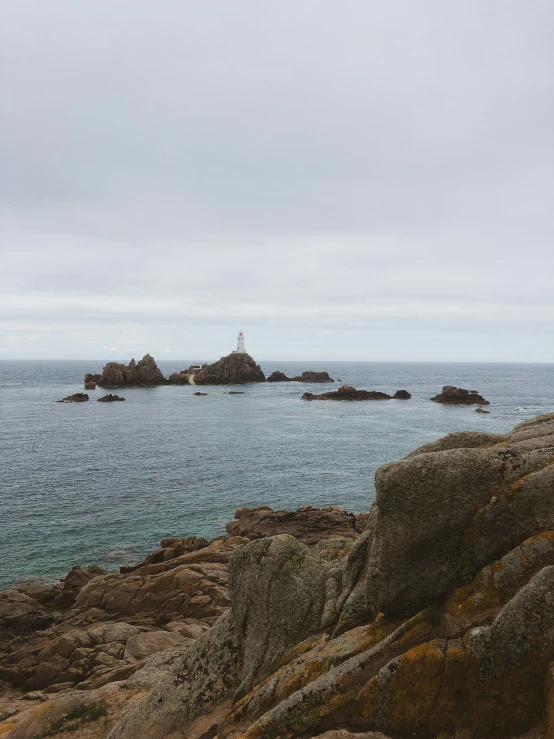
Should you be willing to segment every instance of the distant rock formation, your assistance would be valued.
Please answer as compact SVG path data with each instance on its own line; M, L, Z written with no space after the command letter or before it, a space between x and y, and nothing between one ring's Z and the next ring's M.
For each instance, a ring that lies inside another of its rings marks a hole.
M330 383L334 382L327 372L305 371L301 375L293 377L289 377L280 371L275 371L267 378L267 382L289 382L291 381L309 383Z
M480 406L475 409L476 414L477 413L482 414L488 414L491 412L486 410L485 410L481 407Z
M75 393L75 394L68 396L61 400L55 401L59 403L85 402L89 400L88 394L84 393Z
M275 371L267 378L267 382L273 383L274 382L289 382L293 380L290 378L280 371Z
M110 402L121 401L125 401L125 398L117 395L108 394L98 399L97 402Z
M172 373L169 378L169 384L174 385L181 385L194 384L193 379L195 374L206 365L192 365L187 369L183 370L179 372Z
M97 384L102 387L149 387L168 384L168 380L163 375L157 366L155 360L147 353L137 364L133 358L128 365L112 362L108 363L104 368L102 373L97 380ZM85 382L92 375L85 375Z
M356 390L353 386L345 385L338 390L320 394L315 394L307 392L302 395L302 399L307 400L328 400L351 401L374 400L384 400L393 399L390 395L378 391Z
M393 399L401 399L406 400L411 398L413 396L408 391L404 390L399 390L394 394Z
M486 400L474 390L471 391L453 386L448 385L443 387L441 393L431 398L432 401L445 404L481 405L490 405L489 401Z
M207 393L200 392L196 392L192 394L195 396L206 396L209 394Z
M223 357L217 362L210 365L204 365L194 375L194 385L238 385L252 383L265 382L266 378L260 367L251 356L245 353L232 353L227 356Z
M92 390L96 389L96 386L102 374L94 374L86 373L84 377L84 388L87 390Z

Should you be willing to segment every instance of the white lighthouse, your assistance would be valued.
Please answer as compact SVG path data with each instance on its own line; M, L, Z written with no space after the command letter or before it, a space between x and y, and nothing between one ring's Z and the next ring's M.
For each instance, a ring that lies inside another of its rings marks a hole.
M244 354L246 354L246 352L244 344L244 336L242 331L239 331L237 342L237 348L235 353Z

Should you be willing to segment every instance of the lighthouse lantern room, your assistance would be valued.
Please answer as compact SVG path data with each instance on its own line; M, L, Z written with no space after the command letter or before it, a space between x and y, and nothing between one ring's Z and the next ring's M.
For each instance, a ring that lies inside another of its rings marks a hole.
M244 344L244 336L242 331L239 331L237 342L237 348L235 353L244 354L246 354L246 352Z

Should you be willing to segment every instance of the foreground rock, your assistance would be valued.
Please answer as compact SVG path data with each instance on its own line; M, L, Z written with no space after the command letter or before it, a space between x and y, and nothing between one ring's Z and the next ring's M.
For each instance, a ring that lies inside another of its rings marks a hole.
M81 402L85 402L89 400L88 394L84 393L76 393L66 397L61 400L55 401L58 403L66 403Z
M474 390L467 390L448 385L443 387L441 393L430 399L436 402L445 404L480 405L490 405L489 401L486 400Z
M163 375L157 366L155 360L148 353L137 364L133 358L128 365L112 362L108 363L104 368L102 373L96 382L100 387L150 387L168 384L168 380ZM85 382L87 377L92 377L89 375L85 375Z
M389 395L378 391L356 390L353 386L345 385L338 390L320 394L315 394L307 392L302 395L302 399L307 400L328 400L351 401L374 400L389 400L393 397Z
M194 374L194 384L199 385L237 385L252 383L265 382L266 378L260 367L250 355L238 353L232 353L227 356L222 358L217 362L210 365L204 365L199 371Z
M108 402L125 401L125 398L121 397L117 395L109 394L106 395L98 399L97 402Z
M10 739L25 739L53 726L59 716L75 715L88 703L106 702L105 718L93 736L114 739L209 739L267 739L377 737L547 738L554 731L554 421L554 414L526 421L506 435L466 432L454 433L414 451L405 459L382 466L376 475L376 500L362 535L310 542L315 515L304 509L287 516L267 508L239 510L233 523L248 535L222 544L168 540L162 549L201 547L157 564L143 564L116 588L113 574L95 578L82 588L72 609L74 616L94 593L101 609L88 604L89 617L132 610L141 602L139 614L88 626L70 639L89 639L76 656L118 655L126 665L84 681L87 691L66 694L6 720L13 727ZM229 547L228 605L211 626L189 643L167 638L157 632L185 634L161 622L150 608L168 608L160 593L172 593L182 610L192 606L181 596L187 585L160 581L192 558L209 556ZM78 665L65 635L47 651L49 665L41 674ZM340 541L350 541L343 556L325 558L322 553ZM296 521L298 538L274 530L280 518L284 526ZM41 651L30 651L12 663L19 669L28 669L27 657L40 658ZM344 515L330 511L331 519L344 521ZM146 656L161 644L169 650ZM116 681L100 688L99 680Z

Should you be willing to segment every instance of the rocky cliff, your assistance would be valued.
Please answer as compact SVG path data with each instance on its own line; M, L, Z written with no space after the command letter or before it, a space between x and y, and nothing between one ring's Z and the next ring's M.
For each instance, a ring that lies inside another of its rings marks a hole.
M203 366L194 376L194 384L199 385L222 385L243 384L265 382L266 378L260 367L251 356L247 354L232 353L227 356L212 364Z
M376 737L537 738L554 736L554 414L529 420L505 435L457 432L417 449L404 459L381 467L376 476L376 499L362 534L363 522L333 508L321 513L333 533L328 539L307 508L291 514L264 508L239 510L229 529L242 534L210 543L167 539L167 552L125 576L97 574L82 586L65 616L51 626L36 612L36 628L53 635L47 643L13 633L0 678L9 680L8 668L27 673L25 688L54 685L61 695L0 724L10 739L60 735L61 728L86 725L87 737L167 739L264 739ZM166 650L147 657L158 632L180 634L187 642L166 643ZM20 589L6 597L33 624L32 610ZM78 684L82 692L71 692L67 681L90 664L97 671ZM203 624L202 633L185 631L195 617ZM52 597L37 591L27 596L35 601ZM21 616L7 628L20 628ZM210 602L210 615L199 612Z
M137 363L133 358L128 365L121 364L114 362L107 363L101 374L96 381L99 386L104 387L126 387L130 386L143 387L149 387L167 384L168 380L163 375L159 369L153 357L147 354ZM89 377L98 377L91 375L85 375L85 383Z

